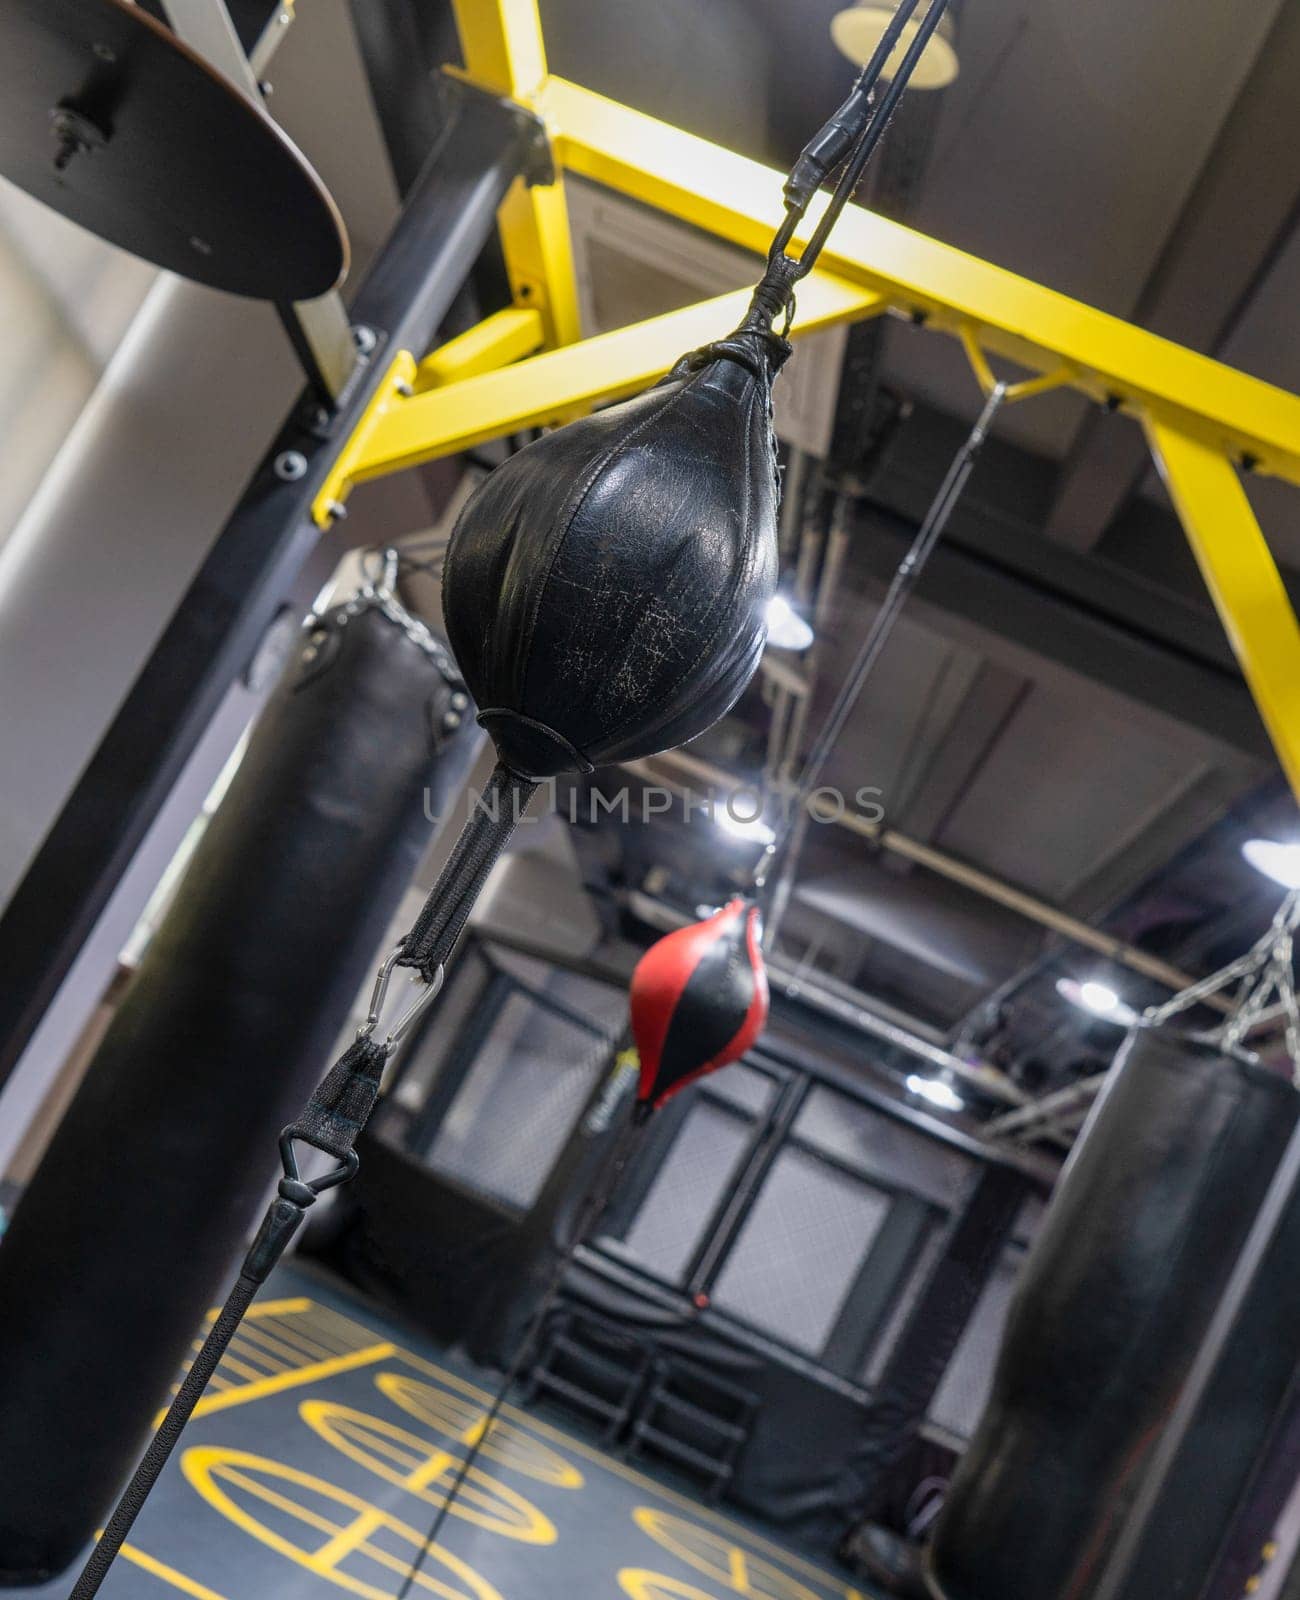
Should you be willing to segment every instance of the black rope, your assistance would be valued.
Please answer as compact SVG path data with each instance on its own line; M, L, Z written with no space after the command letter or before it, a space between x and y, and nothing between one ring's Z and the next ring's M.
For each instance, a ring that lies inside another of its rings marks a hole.
M508 1394L536 1348L579 1249L586 1243L598 1224L633 1153L651 1109L639 1102L617 1137L613 1149L592 1184L568 1242L552 1272L547 1288L491 1401L487 1413L434 1516L424 1540L394 1600L405 1600L435 1545L451 1509L476 1462L501 1411Z
M946 12L948 0L932 0L930 5L906 51L898 69L874 110L853 151L847 160L823 218L799 258L799 277L810 271L825 244L836 221L855 191L870 158L887 128L927 45ZM909 5L906 12L909 18L915 6ZM877 55L886 47L883 38ZM898 22L902 14L902 8L893 21Z
M960 499L1006 393L1005 383L995 385L962 447L956 453L912 543L894 573L891 583L807 756L796 792L776 828L776 838L767 848L755 869L754 886L762 890L768 882L773 864L782 857L820 779L822 770L890 637L904 605L941 538ZM772 937L771 907L764 904L765 919Z

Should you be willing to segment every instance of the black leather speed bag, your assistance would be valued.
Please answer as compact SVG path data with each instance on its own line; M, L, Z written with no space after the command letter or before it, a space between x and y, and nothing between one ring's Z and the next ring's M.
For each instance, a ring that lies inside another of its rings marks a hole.
M491 474L467 503L454 528L444 572L443 609L454 653L504 764L520 776L540 778L634 759L685 743L729 710L755 671L766 639L766 609L776 587L778 486L770 385L790 347L752 316L736 334L680 361L665 382L633 399L559 429L519 451Z
M125 1479L235 1254L263 1207L276 1169L276 1139L316 1082L428 839L449 770L469 752L447 751L444 729L457 683L403 628L374 608L329 614L311 634L256 726L244 758L0 1248L0 1584L35 1583L64 1569L87 1543Z
M1297 1119L1300 1097L1285 1079L1177 1031L1143 1029L1132 1034L1051 1202L1015 1295L987 1408L956 1475L931 1551L931 1581L944 1600L1087 1600L1093 1593Z

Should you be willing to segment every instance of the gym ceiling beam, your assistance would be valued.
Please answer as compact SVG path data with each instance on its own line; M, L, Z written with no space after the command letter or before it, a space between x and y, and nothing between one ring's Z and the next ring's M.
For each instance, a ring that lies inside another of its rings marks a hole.
M822 321L856 321L885 309L961 339L985 388L993 382L989 355L1030 370L1032 387L1065 385L1142 422L1236 655L1292 789L1300 791L1300 626L1239 481L1237 468L1263 471L1300 485L1300 397L858 207L850 207L799 300L806 328L810 303L830 283L870 297L858 304L845 292L840 316L821 309ZM760 253L782 216L782 177L776 172L548 73L535 0L459 0L457 9L469 77L491 93L512 95L546 122L557 170L580 176ZM465 448L471 432L478 441L559 417L539 405L539 392L562 370L587 406L628 393L661 371L670 345L648 373L645 340L606 335L418 394L401 374L331 482L331 500L341 504L350 483ZM561 230L564 197L558 184L521 192L532 198L521 214L518 187L502 214L502 234L518 303L541 305L550 344L571 342L555 320L572 303L572 256ZM671 317L639 326L652 339L678 330ZM585 375L554 365L558 353L588 366ZM817 206L802 225L805 239L818 224Z
M1024 651L1198 731L1256 761L1269 762L1270 743L1245 685L1230 662L1226 667L1193 654L1143 628L1094 610L1065 586L1028 571L1018 571L970 541L948 541L933 553L918 607L965 625L953 631L996 658L1002 641L1014 649L1003 652L1013 670L1019 670L1018 653ZM887 583L916 525L868 502L856 512L857 565L880 583ZM1046 557L1061 549L1039 539ZM1050 558L1041 564L1050 572Z

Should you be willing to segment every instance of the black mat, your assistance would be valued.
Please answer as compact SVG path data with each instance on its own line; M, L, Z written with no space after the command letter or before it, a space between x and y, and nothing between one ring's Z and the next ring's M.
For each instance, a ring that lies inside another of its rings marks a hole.
M440 1355L432 1359L381 1318L350 1303L316 1279L283 1270L264 1293L137 1527L127 1552L102 1590L104 1600L161 1600L181 1594L201 1600L321 1600L344 1594L387 1600L394 1595L483 1412L490 1380ZM411 1595L452 1600L675 1600L872 1600L863 1590L539 1417L507 1406ZM72 1578L39 1588L6 1591L16 1596L65 1596Z

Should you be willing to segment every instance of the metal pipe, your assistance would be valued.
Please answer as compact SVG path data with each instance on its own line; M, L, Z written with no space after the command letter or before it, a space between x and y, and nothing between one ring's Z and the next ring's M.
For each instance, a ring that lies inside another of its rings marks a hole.
M1049 1120L1078 1108L1095 1095L1108 1076L1108 1072L1102 1072L1078 1081L1064 1088L1033 1100L1019 1109L994 1119L987 1124L986 1131L990 1137L1004 1137L1026 1130L1041 1121Z
M830 821L866 839L879 848L910 861L1036 923L1078 945L1094 951L1177 992L1198 982L1192 975L1082 921L1057 908L943 852L892 829L846 810ZM726 792L734 792L744 787L732 774L683 751L675 751L653 758L657 764L674 765ZM1214 995L1202 1002L1226 1014L1234 1009L1232 1001Z

